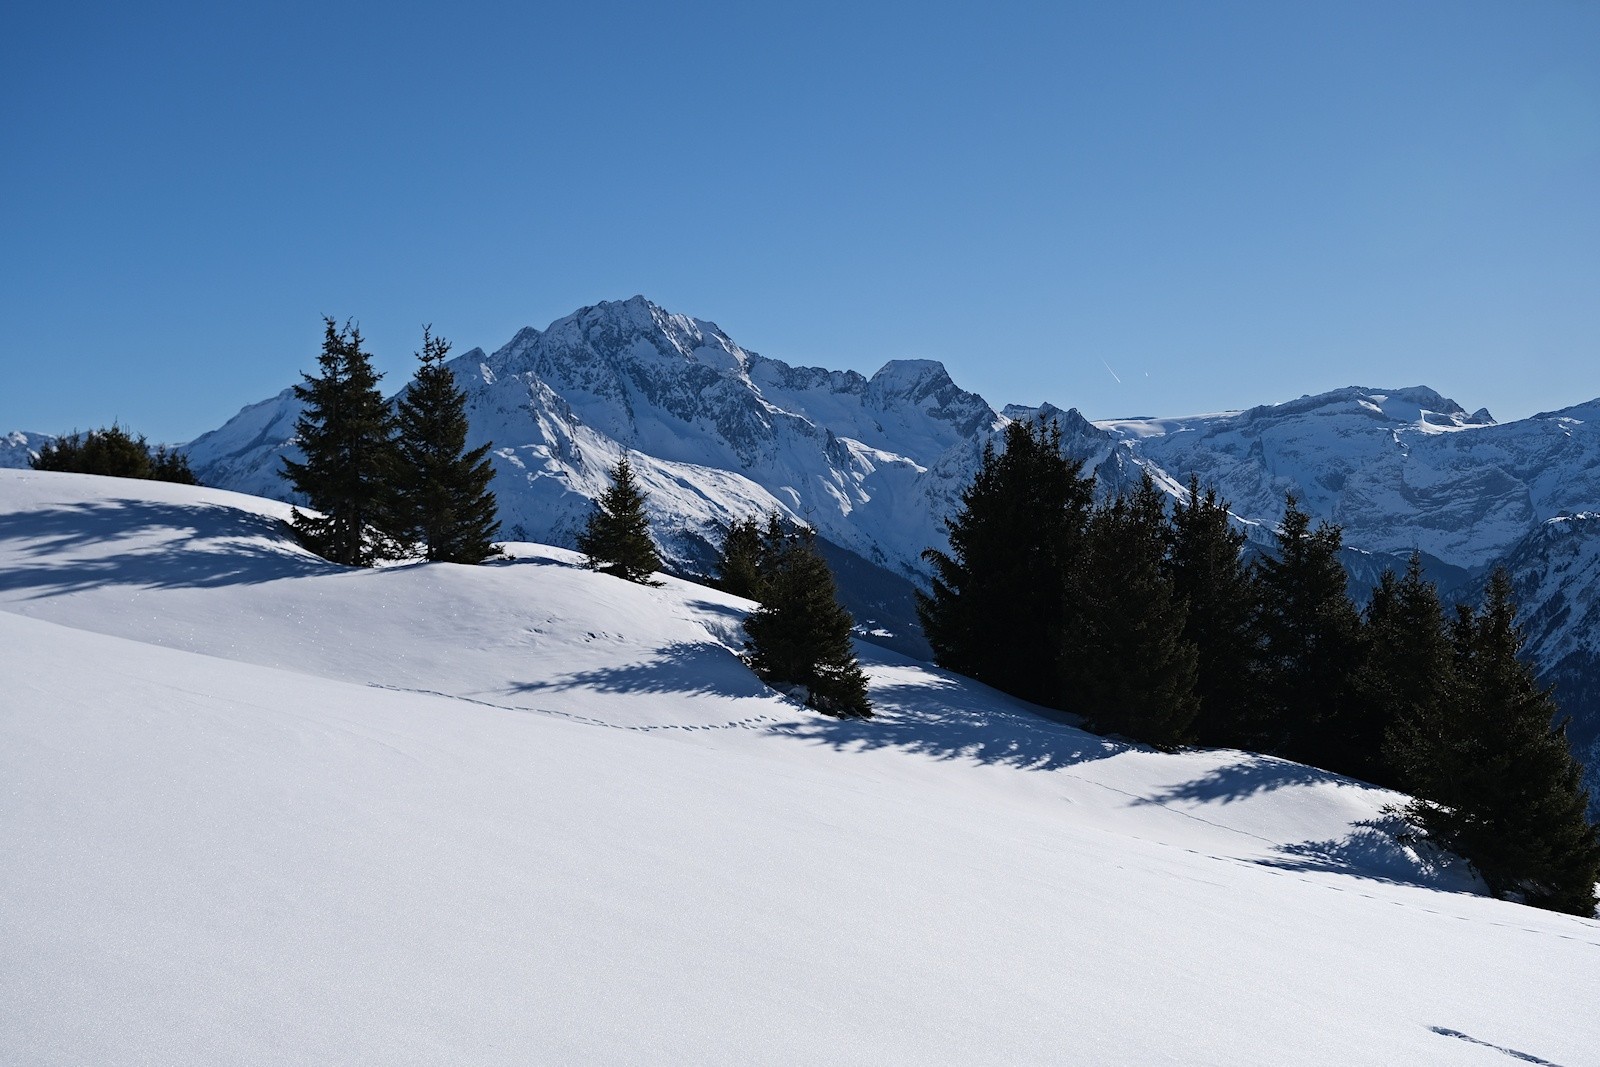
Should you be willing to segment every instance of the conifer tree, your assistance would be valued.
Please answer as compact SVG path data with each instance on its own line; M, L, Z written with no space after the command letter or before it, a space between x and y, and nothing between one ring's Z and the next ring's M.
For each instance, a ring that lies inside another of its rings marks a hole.
M1361 619L1347 592L1347 575L1339 559L1342 535L1338 526L1323 522L1313 531L1309 516L1290 495L1278 536L1279 556L1261 560L1258 571L1264 663L1264 691L1270 741L1290 758L1355 776L1370 774L1381 743L1364 720L1366 710L1358 699L1354 683L1361 656Z
M1403 578L1386 570L1366 610L1365 658L1360 679L1360 699L1372 708L1374 725L1383 729L1381 770L1372 780L1413 793L1433 794L1447 720L1453 713L1454 651L1435 585L1424 577L1419 553L1412 553Z
M363 350L360 330L347 324L336 328L333 318L325 317L325 335L319 359L320 376L303 375L303 383L294 387L294 395L306 406L296 424L296 442L306 458L302 461L283 459L282 474L320 516L293 510L291 519L305 546L332 562L365 567L393 550L388 536L392 520L392 484L395 468L392 416L377 387L381 376L372 369L370 354Z
M1059 424L1018 421L1006 425L1002 452L987 444L975 480L962 492L962 509L947 524L950 552L929 548L923 555L935 571L930 595L918 595L918 615L938 664L1034 702L1060 707L1065 700L1063 666L1064 639L1078 606L1070 591L1081 556L1085 526L1092 501L1093 478L1081 475L1081 464L1062 455Z
M763 537L761 527L754 518L746 518L732 523L725 535L717 566L717 581L720 588L729 593L749 599L760 600L762 583L761 570Z
M1137 490L1095 510L1089 519L1086 557L1076 589L1082 605L1081 624L1067 632L1067 670L1074 683L1071 705L1099 731L1117 733L1169 750L1189 740L1188 730L1196 712L1197 650L1184 636L1187 607L1175 595L1166 560L1171 537L1163 495L1146 471Z
M151 479L182 484L198 485L198 481L193 473L186 456L176 449L163 445L157 447L151 454Z
M827 714L845 718L871 717L865 681L851 643L852 616L838 603L835 583L829 568L816 549L812 530L787 533L778 529L775 515L770 521L763 551L762 604L745 622L751 667L765 682L803 686L807 692L807 705Z
M627 456L622 455L612 472L612 485L601 495L578 538L578 548L585 554L589 568L638 583L652 584L651 575L662 567L662 561L651 539L649 523L645 510L646 498L631 469Z
M1252 574L1241 554L1246 535L1231 525L1227 503L1219 500L1214 486L1201 492L1197 475L1190 475L1187 498L1174 503L1172 519L1172 546L1168 561L1175 598L1188 604L1183 636L1197 647L1196 696L1200 705L1192 729L1196 741L1204 745L1249 748L1262 744L1261 699L1259 692L1259 634L1256 628L1257 592Z
M1522 642L1509 576L1500 568L1490 579L1483 608L1477 613L1461 606L1453 631L1457 705L1442 721L1443 731L1435 758L1439 766L1427 783L1430 795L1420 797L1407 809L1432 840L1468 858L1497 895L1516 895L1535 906L1591 917L1596 909L1595 887L1600 878L1600 841L1587 816L1588 796L1565 738L1565 722L1552 722L1558 712L1549 692L1536 686L1531 668L1517 658Z
M466 396L445 363L450 344L424 327L423 348L417 355L419 366L410 387L396 403L395 527L401 541L421 544L427 560L475 564L492 554L492 543L498 528L495 496L489 488L494 471L487 457L491 443L467 450Z

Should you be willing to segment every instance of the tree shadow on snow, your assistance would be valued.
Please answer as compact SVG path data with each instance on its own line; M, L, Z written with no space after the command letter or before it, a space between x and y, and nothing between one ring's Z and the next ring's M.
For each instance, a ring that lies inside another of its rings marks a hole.
M256 583L331 570L331 565L296 550L288 524L280 520L215 504L171 504L113 498L0 515L0 543L12 542L13 562L0 572L0 592L30 592L38 598L113 584L150 588L203 588ZM157 545L139 545L136 540L153 531L166 535ZM87 550L99 558L76 558L64 554Z
M1210 770L1199 778L1176 785L1154 796L1140 800L1139 804L1160 805L1175 801L1206 802L1233 802L1286 787L1321 783L1354 784L1349 778L1331 772L1273 757L1255 754L1243 754L1237 762Z
M616 667L603 667L543 680L513 683L509 691L520 694L581 689L618 693L712 695L733 698L770 696L772 691L762 684L732 652L718 645L682 642L666 646L655 659Z
M876 684L870 688L875 717L865 720L842 720L819 716L780 728L783 733L835 749L858 751L893 748L942 760L960 760L1032 770L1048 771L1110 757L1134 746L1087 732L978 685L932 675L925 684Z
M1388 884L1467 890L1475 881L1463 862L1426 844L1411 844L1412 827L1396 813L1355 823L1352 832L1344 838L1286 844L1277 847L1278 856L1257 859L1259 865L1285 871L1345 874Z

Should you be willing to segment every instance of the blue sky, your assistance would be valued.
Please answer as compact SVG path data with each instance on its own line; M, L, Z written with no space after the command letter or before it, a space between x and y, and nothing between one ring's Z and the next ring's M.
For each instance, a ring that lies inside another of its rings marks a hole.
M1184 413L1270 402L1349 384L1430 386L1504 420L1600 396L1600 6L1585 0L1335 3L871 4L294 4L10 4L0 16L0 427L55 432L118 420L159 440L186 440L313 368L323 313L358 319L392 387L408 376L424 321L464 349L494 346L586 304L642 293L671 309L716 321L743 345L789 362L873 370L888 358L935 358L993 403L1052 401L1096 417Z

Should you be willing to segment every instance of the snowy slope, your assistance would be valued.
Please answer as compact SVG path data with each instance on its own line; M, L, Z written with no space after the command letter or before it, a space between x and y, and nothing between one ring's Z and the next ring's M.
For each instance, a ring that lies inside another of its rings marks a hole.
M563 550L516 545L516 560L480 569L431 564L352 572L309 557L284 535L282 505L213 489L0 471L0 856L0 1061L37 1063L451 1062L914 1063L1504 1063L1508 1054L1569 1065L1591 1061L1600 1033L1591 1011L1600 924L1486 899L1457 869L1427 863L1384 833L1389 794L1281 761L1224 752L1157 754L1087 735L974 684L862 644L879 719L849 724L818 717L762 688L734 657L743 602L681 581L644 589L578 569Z

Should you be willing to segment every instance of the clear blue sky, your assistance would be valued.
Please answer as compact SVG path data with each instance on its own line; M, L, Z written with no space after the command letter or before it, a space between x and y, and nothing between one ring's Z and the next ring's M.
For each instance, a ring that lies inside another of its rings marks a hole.
M393 387L407 376L424 321L464 349L494 346L583 305L642 293L672 309L717 321L742 345L791 362L872 370L891 357L933 357L994 403L1052 401L1095 417L1182 413L1269 402L1348 384L1427 384L1504 420L1600 396L1600 4L1582 0L1195 3L881 4L267 4L6 4L0 24L0 428L57 431L119 420L160 440L185 440L289 384L315 362L322 313L358 319Z

